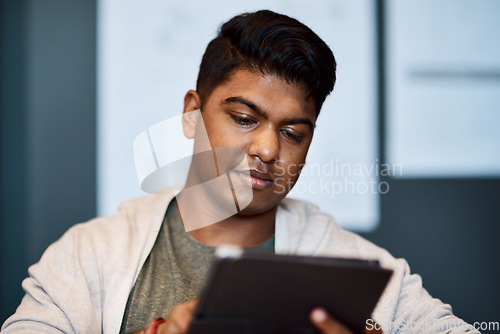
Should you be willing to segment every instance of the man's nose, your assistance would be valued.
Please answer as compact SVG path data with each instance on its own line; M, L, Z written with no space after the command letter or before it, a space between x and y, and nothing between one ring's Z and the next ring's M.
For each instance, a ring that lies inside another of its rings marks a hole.
M279 135L276 130L271 127L263 127L254 131L253 131L250 145L248 154L253 157L257 157L263 162L268 163L272 163L278 160L279 152L280 148Z

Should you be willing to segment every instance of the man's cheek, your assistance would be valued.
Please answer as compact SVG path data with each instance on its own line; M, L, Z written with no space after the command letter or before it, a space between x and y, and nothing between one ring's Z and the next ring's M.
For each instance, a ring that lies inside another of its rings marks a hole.
M281 189L280 194L285 195L291 190L297 181L297 180L299 176L297 169L294 169L290 168L283 176L279 177L276 181L277 186Z
M302 171L303 164L291 163L293 164L288 165L287 171L288 177L291 181L295 182L298 178L300 175L301 169Z

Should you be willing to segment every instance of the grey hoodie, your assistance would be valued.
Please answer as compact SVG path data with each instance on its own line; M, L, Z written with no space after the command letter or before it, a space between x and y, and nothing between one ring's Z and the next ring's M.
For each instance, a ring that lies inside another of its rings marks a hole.
M22 286L26 293L16 312L3 324L2 333L25 332L62 333L118 333L128 297L141 268L152 248L162 223L167 206L173 195L150 195L123 203L116 214L73 226L57 241L47 248L39 262L29 268L29 277L24 280ZM480 333L472 327L453 315L449 305L431 297L423 287L420 276L411 273L406 260L393 258L388 252L355 234L341 229L330 215L320 211L315 205L303 201L284 199L278 208L275 229L275 249L277 254L293 254L330 256L378 260L384 268L392 269L394 273L372 316L385 333ZM369 326L375 326L374 322L369 322Z

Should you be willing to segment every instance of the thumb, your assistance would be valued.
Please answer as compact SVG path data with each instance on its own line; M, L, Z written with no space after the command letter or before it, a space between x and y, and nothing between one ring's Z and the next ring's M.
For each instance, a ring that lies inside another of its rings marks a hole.
M320 308L316 308L311 311L310 315L310 319L314 326L321 331L322 334L352 334L344 325L335 319L327 313L324 309Z

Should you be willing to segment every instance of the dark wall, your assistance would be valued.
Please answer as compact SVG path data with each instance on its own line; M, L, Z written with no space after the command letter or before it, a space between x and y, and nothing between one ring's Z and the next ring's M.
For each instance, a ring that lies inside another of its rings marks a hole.
M26 274L26 255L24 234L26 229L25 203L27 191L26 171L27 171L25 150L26 144L26 110L24 93L26 84L25 37L25 2L12 0L14 1L1 1L0 22L1 35L0 82L0 143L1 147L0 156L0 179L1 183L0 194L0 266L1 270L0 281L0 323L4 320L7 315L12 312L22 293L19 282Z
M43 250L70 226L95 216L96 210L96 125L96 5L95 1L35 0L2 0L1 5L1 156L1 174L0 269L0 323L13 313L23 294L20 283L27 274L27 267L38 260Z
M413 272L420 274L423 278L424 286L433 296L452 305L455 314L472 323L476 321L500 321L500 309L497 304L500 293L500 286L497 281L500 276L500 245L497 240L500 230L500 208L498 194L500 187L500 179L433 179L429 180L388 180L391 190L381 198L381 223L376 232L364 236L390 251L394 256L406 258Z

